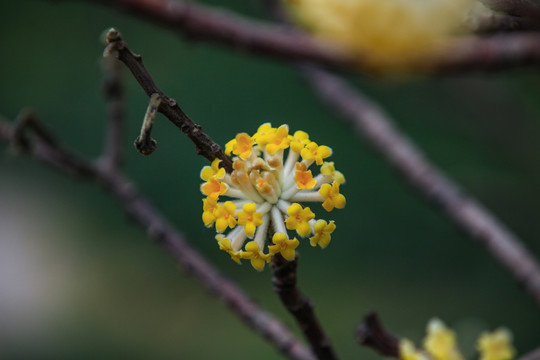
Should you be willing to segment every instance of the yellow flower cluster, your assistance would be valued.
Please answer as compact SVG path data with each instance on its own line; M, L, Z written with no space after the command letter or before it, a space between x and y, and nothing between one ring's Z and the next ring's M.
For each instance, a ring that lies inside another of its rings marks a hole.
M382 70L407 68L411 64L441 48L451 36L463 31L462 26L467 14L472 11L477 0L310 0L285 0L294 17L305 27L319 37L337 43L354 54L365 65L375 70Z
M336 228L334 222L316 218L311 208L300 204L306 202L321 202L324 209L329 212L336 208L340 209L345 206L346 198L340 192L340 185L346 182L343 174L336 170L333 162L324 161L333 154L330 148L311 141L308 134L302 131L297 131L291 136L287 125L282 125L276 128L267 123L260 126L255 134L240 133L225 145L225 153L229 156L233 155L233 171L229 175L219 166L220 160L214 160L210 166L203 167L200 176L204 182L201 186L201 191L204 195L202 220L207 227L215 226L217 233L216 239L220 248L228 253L234 261L240 263L242 259L249 259L253 267L261 271L273 255L280 253L286 260L294 260L295 250L299 245L299 240L289 237L288 231L295 231L301 237L308 237L312 246L326 247L331 239L331 235ZM319 173L314 175L309 168L313 165L320 166ZM273 235L265 253L265 245L271 229ZM223 196L232 199L227 201L219 201ZM223 234L227 229L231 229L227 235ZM245 244L247 238L253 239Z
M401 360L464 360L460 352L457 345L455 333L451 330L439 319L433 319L428 323L427 330L427 334L423 342L424 351L418 350L410 340L406 339L401 340L400 345L400 356ZM480 353L480 360L511 360L514 356L515 352L511 344L512 340L510 332L505 329L501 328L491 333L483 333L477 341L477 348Z

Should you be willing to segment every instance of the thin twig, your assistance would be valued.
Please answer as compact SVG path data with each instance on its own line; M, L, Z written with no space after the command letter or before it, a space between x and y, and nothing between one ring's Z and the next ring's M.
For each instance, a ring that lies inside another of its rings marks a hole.
M107 35L107 40L108 44L104 52L105 56L113 55L125 64L129 69L142 88L149 97L158 94L161 100L158 111L162 113L176 126L193 141L196 147L197 153L212 161L217 158L223 161L219 164L228 172L232 172L232 161L222 150L220 146L216 143L203 131L201 126L193 122L182 110L178 105L177 101L164 94L157 86L149 73L144 66L140 55L136 55L131 51L123 40L120 33L114 29L110 29Z
M540 348L538 348L524 355L520 356L517 360L540 360Z
M86 0L92 2L98 2L111 7L115 7L194 39L220 44L258 54L296 61L303 60L324 65L362 69L362 59L349 54L344 50L302 34L286 26L269 24L248 20L240 16L189 2L183 2L170 0ZM434 57L427 57L416 65L411 71L443 74L448 73L478 71L488 71L540 64L540 33L511 33L489 37L459 38L455 40L448 50ZM523 24L523 17L520 21L522 27L531 28Z
M11 142L12 148L15 152L21 151L27 148L29 140L28 136L30 135L38 137L43 141L52 146L57 146L57 141L45 128L38 118L34 111L30 110L25 110L20 113L15 122L13 129L13 141Z
M151 134L154 122L157 115L157 112L162 100L162 98L159 94L155 93L150 96L150 100L145 115L141 129L140 135L137 138L134 143L135 147L138 151L144 155L149 155L155 150L157 146L157 142L151 136Z
M305 76L321 99L342 116L343 120L354 128L392 165L398 170L420 195L434 203L462 230L485 247L493 256L511 272L519 283L532 295L536 302L540 305L540 268L536 260L517 237L488 210L471 197L466 194L450 179L434 166L414 144L394 126L388 115L373 102L359 93L335 76L312 66L303 66L302 70Z
M192 275L203 284L209 293L221 300L230 308L232 312L257 333L265 338L275 347L289 358L300 360L314 360L312 353L297 340L285 327L282 323L275 319L272 315L261 308L230 280L219 273L207 260L188 244L184 236L168 225L158 212L135 188L131 182L120 173L84 160L57 146L53 146L36 136L32 141L28 141L27 152L35 158L63 173L76 175L80 178L100 185L115 198L119 201L125 212L142 228L147 232L149 237L170 253L188 273ZM14 138L14 129L4 120L0 119L0 140L11 142Z
M426 59L424 63L418 64L417 70L430 72L436 74L443 74L464 73L472 71L490 71L501 70L530 65L538 65L540 62L540 34L532 32L528 33L522 33L498 34L487 37L474 37L462 38L455 40L448 50L440 54L434 59Z
M297 287L297 271L298 257L292 261L288 261L279 254L273 255L271 266L273 274L272 280L274 285L274 289L279 296L286 309L293 315L299 327L304 334L317 358L328 360L337 359L330 340L323 330L314 312L312 304L309 299L300 292Z
M358 343L365 346L372 348L382 355L388 357L399 358L399 339L393 335L387 332L379 318L375 312L371 312L365 316L363 324L362 324L357 328L355 336Z
M103 87L103 91L106 102L107 110L107 123L103 155L100 161L103 165L111 168L116 169L121 165L123 158L122 145L124 138L123 134L124 126L124 88L122 80L122 71L120 62L113 57L105 57L103 60L103 70L104 74Z

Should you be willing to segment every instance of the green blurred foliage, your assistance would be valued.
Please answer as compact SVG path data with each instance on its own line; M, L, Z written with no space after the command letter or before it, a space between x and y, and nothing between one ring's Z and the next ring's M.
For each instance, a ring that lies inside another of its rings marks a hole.
M84 2L6 1L0 3L0 114L13 119L23 107L32 107L64 145L85 156L98 157L102 147L105 110L100 88L101 33L112 25L122 31L133 51L140 53L159 86L219 143L223 144L241 130L252 133L262 122L289 123L291 130L307 130L313 139L334 149L333 160L349 181L342 189L349 202L344 210L331 213L338 226L332 243L325 251L301 245L300 287L315 302L317 312L342 358L378 359L376 354L353 343L353 330L367 311L376 309L393 332L420 341L428 320L436 315L457 329L464 352L474 359L474 340L481 331L504 325L512 329L519 354L539 345L540 311L533 301L486 251L457 230L448 220L404 185L391 168L316 98L290 64L188 40L159 27L110 9ZM69 259L74 289L67 295L68 305L45 322L46 332L14 338L0 332L0 346L4 359L48 358L57 359L132 358L277 358L276 351L243 325L217 301L207 295L200 284L186 276L162 250L150 243L139 229L127 219L115 202L93 185L59 175L29 159L7 155L7 147L2 144L0 207L23 219L40 218L48 232L34 233L36 249L56 249L53 257L44 257L37 278ZM502 73L390 80L350 78L360 89L379 101L399 125L425 151L428 157L509 225L533 252L540 253L538 218L540 211L540 141L539 75L534 70L513 70ZM205 228L201 221L200 168L208 162L195 155L193 144L161 116L153 133L160 146L153 155L144 158L133 149L132 141L137 135L148 98L126 72L127 98L126 172L163 214L189 238L191 243L261 303L294 329L294 321L284 312L272 289L269 270L258 274L247 264L239 267L217 250L212 231ZM255 17L264 17L264 10L255 2L234 1L228 8ZM43 215L31 213L35 208L44 210ZM18 238L4 236L0 243Z

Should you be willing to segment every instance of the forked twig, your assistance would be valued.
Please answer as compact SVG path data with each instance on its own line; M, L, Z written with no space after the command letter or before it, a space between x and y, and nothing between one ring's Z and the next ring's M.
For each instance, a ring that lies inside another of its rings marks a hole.
M144 66L140 55L136 55L131 51L123 40L121 34L114 29L110 29L107 34L107 46L104 52L104 56L115 56L127 66L144 91L149 97L153 96L160 99L157 110L162 113L177 127L192 140L196 147L197 153L212 161L218 157L221 161L220 166L224 167L228 173L232 171L232 162L230 158L224 154L220 146L216 143L203 131L201 126L193 122L182 110L178 105L177 101L164 94L157 86L149 73Z

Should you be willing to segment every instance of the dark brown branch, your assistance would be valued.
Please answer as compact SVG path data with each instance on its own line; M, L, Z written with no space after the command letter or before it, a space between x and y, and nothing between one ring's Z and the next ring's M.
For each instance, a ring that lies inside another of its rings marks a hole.
M361 69L362 59L354 58L350 54L283 26L265 24L247 20L239 16L188 2L169 0L87 0L118 8L172 30L187 35L191 38L220 44L254 53L290 60L305 60L323 65L344 66ZM412 70L417 72L446 73L477 71L486 71L540 64L540 34L531 34L513 33L483 38L459 39L446 51L439 56L427 58ZM527 28L521 19L521 27Z
M436 205L464 232L487 248L490 253L513 274L517 281L531 294L538 304L540 304L540 268L536 260L515 235L491 213L474 199L463 192L457 185L430 162L421 151L403 134L395 126L386 113L370 100L356 91L338 78L313 66L303 66L302 70L306 77L322 100L342 116L343 120L365 138L371 146L385 158L407 181L419 194Z
M53 146L39 137L34 137L33 141L28 141L26 149L29 154L44 163L63 173L76 175L82 179L95 182L100 185L120 203L126 213L143 229L147 232L149 237L171 254L187 272L193 276L203 284L208 292L225 303L234 314L257 333L265 338L288 358L300 360L313 360L314 356L277 320L270 314L261 308L230 280L222 275L194 249L190 246L183 235L169 226L159 213L135 188L122 174L102 166L97 166L68 152L57 146ZM9 142L14 140L15 131L10 125L0 119L0 139Z
M524 355L520 356L517 360L540 360L540 348L538 348Z
M357 328L355 336L358 343L365 346L372 348L382 355L388 357L399 358L399 339L386 331L377 314L373 312L366 315L364 319L364 323Z
M129 49L119 33L115 29L110 29L107 35L107 39L108 45L104 52L104 56L113 55L125 64L129 69L142 88L149 97L158 94L161 100L158 110L163 114L176 126L193 141L196 147L197 153L212 161L216 158L222 159L221 165L229 172L232 172L232 161L222 150L220 146L216 143L203 131L201 126L195 123L183 112L174 99L170 98L159 89L150 75L144 66L140 55L136 55Z
M124 89L122 79L122 71L120 62L113 57L105 57L103 60L103 70L104 74L103 85L103 91L106 102L107 110L107 123L103 155L100 161L103 165L116 170L121 164L123 159L122 146L124 138Z
M271 266L273 273L273 278L274 290L279 296L284 306L294 317L300 329L301 329L318 359L332 360L337 358L331 344L330 340L324 332L314 312L312 302L297 289L297 271L298 257L292 261L288 261L279 254L273 255Z

